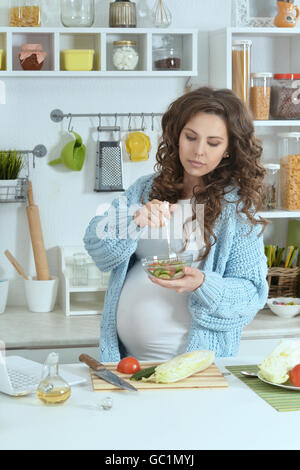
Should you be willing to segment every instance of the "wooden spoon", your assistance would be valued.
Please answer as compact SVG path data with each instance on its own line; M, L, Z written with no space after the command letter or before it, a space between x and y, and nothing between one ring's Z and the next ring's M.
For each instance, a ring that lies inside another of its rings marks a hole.
M4 253L11 263L15 268L17 271L24 279L29 280L29 279L26 275L23 269L14 257L9 251L10 250L6 250Z

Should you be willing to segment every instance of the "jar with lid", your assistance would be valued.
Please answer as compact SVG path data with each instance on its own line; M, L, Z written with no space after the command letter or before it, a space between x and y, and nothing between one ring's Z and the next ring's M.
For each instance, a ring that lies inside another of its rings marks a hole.
M139 59L139 55L137 49L135 41L125 40L118 41L113 41L113 56L112 58L115 69L121 71L131 70L135 70L138 64Z
M181 64L182 60L181 53L180 49L175 41L175 39L170 36L165 36L162 41L162 47L157 48L153 50L154 66L155 70L181 70Z
M251 76L250 102L251 109L253 116L254 120L269 120L270 108L271 82L273 74L271 73L252 73Z
M41 0L9 0L9 25L12 27L41 27Z
M271 90L271 101L270 112L273 119L300 119L300 105L299 86L300 74L289 73L291 74L274 74Z
M271 163L267 164L263 164L266 171L264 182L263 208L263 209L268 210L277 209L279 204L279 176L280 164Z
M281 165L280 176L281 208L288 210L300 210L300 132L293 132L291 133L283 133L278 135L280 140L279 145L280 157L281 155L280 164Z
M95 9L94 0L61 0L61 21L64 26L69 27L90 27L93 25L95 16Z
M252 44L252 40L233 40L232 43L232 89L241 100L247 105L249 105L250 83L251 50Z

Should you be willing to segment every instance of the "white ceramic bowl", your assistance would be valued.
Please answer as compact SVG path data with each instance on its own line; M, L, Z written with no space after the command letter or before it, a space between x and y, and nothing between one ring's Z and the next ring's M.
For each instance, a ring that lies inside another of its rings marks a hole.
M268 299L267 304L273 313L282 318L291 318L299 314L300 314L300 298L292 298L280 297L278 298L272 298ZM279 305L273 304L274 301L279 302L290 303L288 302L293 302L297 305Z

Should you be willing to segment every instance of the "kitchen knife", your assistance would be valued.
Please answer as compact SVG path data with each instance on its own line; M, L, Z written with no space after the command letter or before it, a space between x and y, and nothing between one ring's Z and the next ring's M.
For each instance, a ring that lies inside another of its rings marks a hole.
M93 373L107 382L112 384L120 388L130 391L139 391L130 384L113 373L104 367L105 366L90 356L86 354L81 354L79 357L79 361L83 362L93 369Z

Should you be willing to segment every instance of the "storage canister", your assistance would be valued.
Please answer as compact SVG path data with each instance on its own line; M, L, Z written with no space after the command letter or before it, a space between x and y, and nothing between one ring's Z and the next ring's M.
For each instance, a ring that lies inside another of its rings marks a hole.
M251 52L252 42L251 40L232 40L232 89L243 102L247 105L249 105L250 77Z
M113 42L113 63L116 70L132 70L136 69L138 63L139 57L137 50L135 41L126 40L117 41Z
M273 75L272 73L252 73L251 76L250 104L254 120L269 120L270 108L271 81Z
M182 58L181 49L179 45L174 36L170 35L166 35L162 40L162 46L157 48L153 48L154 68L156 70L180 70L181 68Z
M66 27L90 27L93 25L95 16L95 9L94 0L61 0L61 20L62 24Z
M129 0L116 0L109 5L109 27L136 27L136 4Z
M295 132L293 133L285 133L279 134L280 141L279 146L281 158L280 163L281 168L280 173L280 182L281 204L281 208L288 210L300 210L300 132Z
M291 74L274 74L271 90L271 99L270 112L273 119L300 119L300 95L299 90L300 86L300 74L289 73Z
M9 25L12 27L41 27L41 0L9 0Z
M279 201L279 176L280 164L270 163L268 164L264 164L264 166L266 173L264 181L264 192L263 205L263 209L268 210L277 209Z

